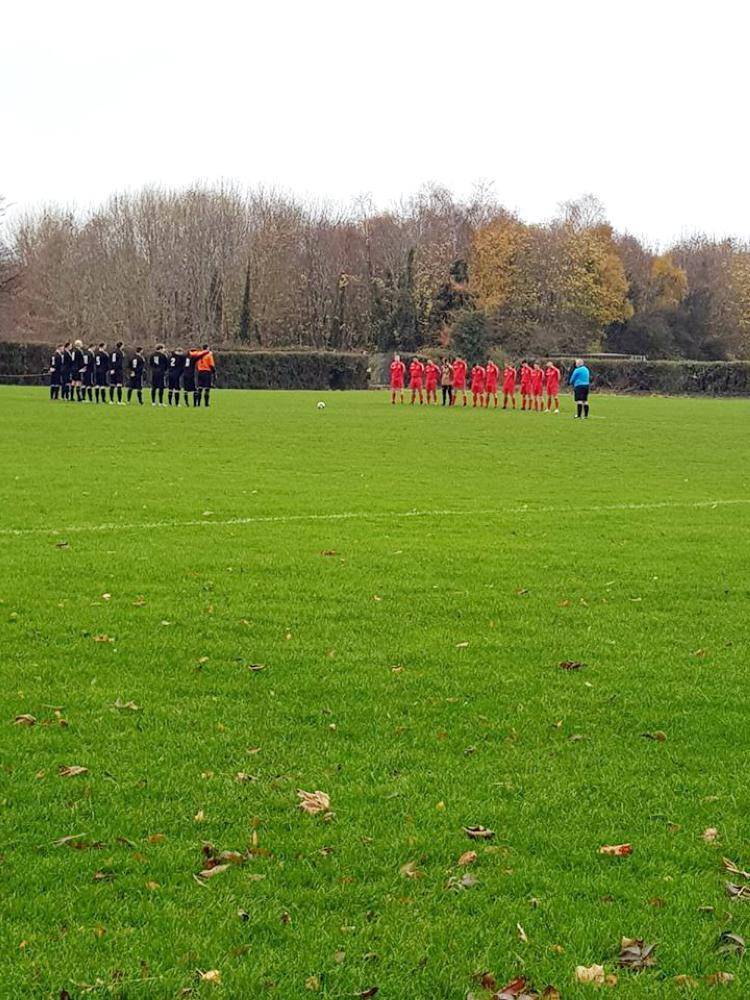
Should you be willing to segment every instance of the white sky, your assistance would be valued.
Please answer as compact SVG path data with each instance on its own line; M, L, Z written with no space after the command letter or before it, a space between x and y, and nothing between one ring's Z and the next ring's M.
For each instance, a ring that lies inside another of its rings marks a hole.
M198 180L264 184L306 196L345 202L365 193L383 207L432 180L466 195L476 182L491 182L499 199L531 222L551 217L560 201L590 192L601 198L614 225L659 244L696 230L750 239L747 48L750 8L743 0L512 0L311 0L211 1L19 0L4 5L0 21L0 192L19 211L52 201L86 209L113 192L152 183L179 186Z

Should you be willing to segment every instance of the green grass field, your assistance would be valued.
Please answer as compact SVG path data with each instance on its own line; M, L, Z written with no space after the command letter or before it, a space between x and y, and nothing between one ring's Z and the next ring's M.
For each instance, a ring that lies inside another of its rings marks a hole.
M499 987L522 975L540 992L552 983L566 1000L596 996L596 988L575 982L575 966L601 964L618 979L613 998L714 996L706 977L724 971L736 977L721 995L748 997L750 980L739 957L716 949L720 934L750 931L750 900L728 898L725 882L750 883L722 869L723 856L750 868L748 601L750 402L736 400L595 397L588 423L551 415L391 408L384 393L219 393L207 412L51 404L42 389L0 389L2 534L0 586L1 998L348 997L377 987L382 1000L489 998L475 974L489 971ZM616 968L623 935L655 943L656 966L639 973ZM202 842L243 855L208 880L194 878L206 865ZM297 789L328 793L332 818L298 809ZM471 841L462 829L479 824L496 831L493 840ZM602 857L599 846L632 843L630 857ZM85 775L61 777L63 766L86 767ZM559 669L565 659L584 663L577 672ZM472 849L478 857L465 867L457 859Z

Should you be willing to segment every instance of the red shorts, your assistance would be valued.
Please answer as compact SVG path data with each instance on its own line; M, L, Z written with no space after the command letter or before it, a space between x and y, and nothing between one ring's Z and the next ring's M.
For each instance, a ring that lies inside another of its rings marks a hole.
M394 390L401 390L405 387L403 381L399 381L397 382L391 382L391 389Z
M532 393L531 386L526 383L522 383L520 389L521 395L531 395Z
M547 395L552 396L557 396L559 393L559 384L553 384L548 384L546 388Z
M418 390L422 389L422 384L421 380L412 380L409 387L413 390Z
M506 394L511 394L511 395L515 393L515 383L503 383L503 393Z
M498 390L498 386L497 383L491 382L486 384L486 393L497 394Z
M435 391L437 388L437 382L429 381L428 380L425 387L427 391Z

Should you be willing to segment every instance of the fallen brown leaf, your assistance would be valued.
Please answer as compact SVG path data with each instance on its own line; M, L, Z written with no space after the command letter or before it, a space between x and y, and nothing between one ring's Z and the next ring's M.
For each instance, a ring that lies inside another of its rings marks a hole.
M750 872L739 868L734 862L727 858L722 858L722 864L725 869L731 873L746 879L750 880Z
M412 860L400 865L399 872L403 877L412 879L423 878L425 873L419 869L416 861Z
M126 702L122 702L118 697L114 704L114 708L119 710L136 711L141 711L141 708L135 702L131 700Z
M710 827L703 830L702 838L706 843L711 844L715 843L718 838L719 834L718 828Z
M577 982L596 985L604 985L605 979L605 971L603 966L595 964L588 967L582 966L577 966L575 970L575 978Z
M61 765L58 769L58 774L63 777L70 777L83 775L89 773L89 769L85 767L76 765Z
M621 967L637 971L656 965L656 960L653 955L655 945L646 944L643 939L622 938L621 949L618 961Z
M745 939L740 935L725 931L720 936L717 943L717 949L720 954L731 954L741 956L745 953L746 947Z
M645 732L641 734L644 738L659 742L665 742L667 738L667 734L663 731L656 731L652 732Z
M750 886L743 886L732 883L726 883L726 888L727 894L730 898L742 900L746 900L750 899Z
M681 974L674 977L675 984L680 987L686 989L697 989L700 983L693 977L685 974Z
M604 845L599 848L599 853L603 855L617 857L623 857L632 854L633 849L631 844L610 845Z
M377 995L379 991L379 987L376 985L359 992L351 995L361 1000L369 1000Z
M533 991L528 980L524 977L518 977L507 984L499 991L493 995L492 1000L531 1000L539 995Z
M475 826L465 827L463 829L465 833L470 839L477 840L485 840L492 839L495 835L494 831L480 825Z
M93 636L93 641L100 643L113 643L114 639L109 636L105 634L99 634Z
M209 970L204 972L199 970L199 979L203 982L208 982L217 985L221 983L221 975L220 970Z
M567 660L559 662L559 667L564 670L572 671L579 670L585 666L582 662L573 660Z
M457 864L461 866L465 866L471 864L475 862L477 858L477 853L472 850L467 851L460 855Z
M328 812L330 808L330 799L327 793L317 790L313 792L308 792L298 789L297 794L300 800L299 807L302 811L310 815L315 815Z
M27 714L21 714L16 716L14 720L14 724L18 725L27 726L32 726L36 723L36 719L33 715Z
M200 871L195 877L197 881L204 882L225 871L229 868L229 864L217 864L210 867L208 867Z
M734 975L727 972L721 971L707 976L707 983L712 986L717 985L730 985L734 980Z

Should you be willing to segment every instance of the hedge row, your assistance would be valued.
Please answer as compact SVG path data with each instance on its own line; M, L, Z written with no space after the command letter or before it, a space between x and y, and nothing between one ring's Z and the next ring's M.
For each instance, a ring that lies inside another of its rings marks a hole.
M262 389L303 389L314 390L337 389L362 389L368 386L368 360L366 355L340 352L308 351L246 351L214 350L218 373L218 385L223 388ZM47 376L28 378L47 371L54 348L48 345L0 342L0 384L46 384Z
M706 394L711 395L750 395L750 362L741 361L732 362L652 361L609 360L597 359L589 363L592 375L592 388L597 390L674 395Z

